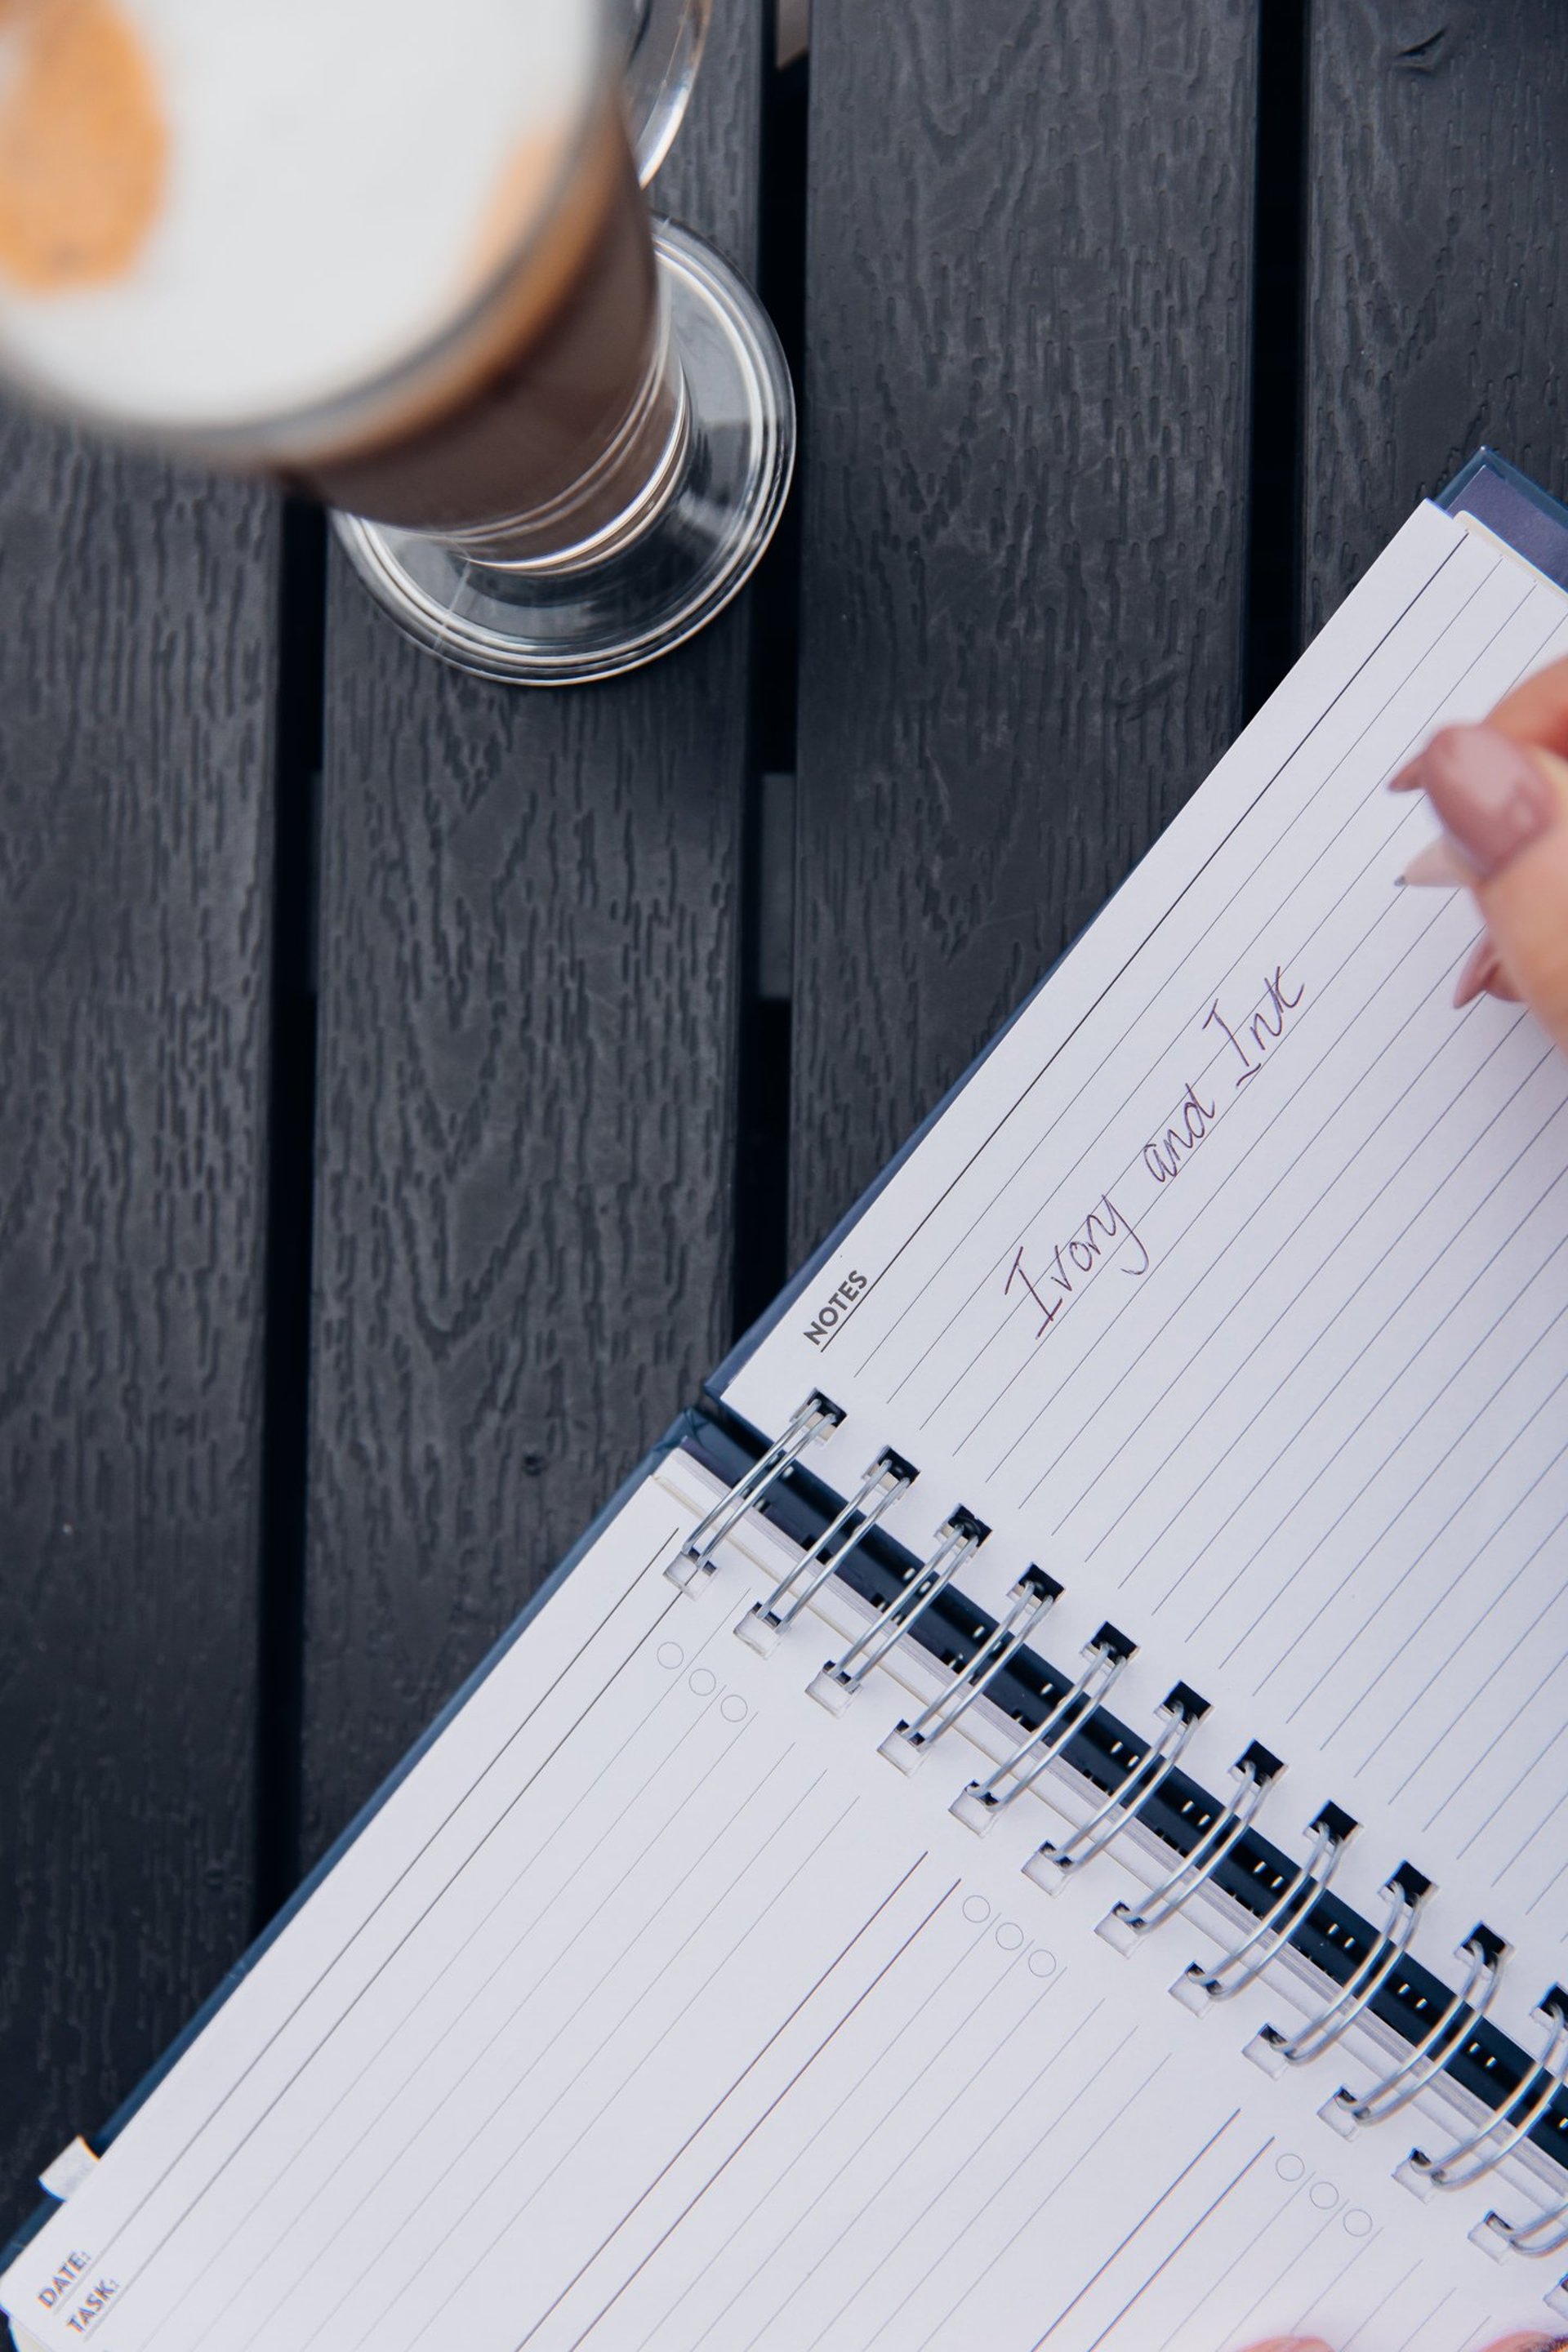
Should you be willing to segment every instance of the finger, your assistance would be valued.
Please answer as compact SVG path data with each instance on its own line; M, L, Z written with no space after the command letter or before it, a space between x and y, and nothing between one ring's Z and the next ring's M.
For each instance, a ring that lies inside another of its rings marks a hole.
M1410 772L1410 784L1424 789L1446 832L1476 873L1475 889L1497 957L1500 972L1560 1044L1568 1048L1568 763L1548 751L1526 749L1491 726L1447 729L1435 737Z
M1440 835L1415 855L1398 877L1400 884L1406 887L1452 888L1473 886L1478 877L1446 835Z
M1457 977L1452 1000L1455 1009L1461 1009L1484 992L1493 992L1501 974L1501 964L1498 950L1489 932L1483 932L1469 952Z
M1568 757L1568 662L1567 658L1552 664L1531 677L1501 700L1490 715L1489 723L1518 741L1537 745Z

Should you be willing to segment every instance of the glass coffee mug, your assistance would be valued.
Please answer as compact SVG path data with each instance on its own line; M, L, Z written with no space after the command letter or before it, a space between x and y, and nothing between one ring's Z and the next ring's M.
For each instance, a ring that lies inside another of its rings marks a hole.
M735 594L768 543L786 495L794 455L793 395L777 339L754 297L714 251L687 231L651 219L642 192L679 126L700 48L708 0L641 0L630 26L621 0L11 0L0 12L0 362L24 388L121 434L149 438L223 467L263 471L327 499L360 577L406 634L465 669L525 683L605 677L638 666L688 638Z

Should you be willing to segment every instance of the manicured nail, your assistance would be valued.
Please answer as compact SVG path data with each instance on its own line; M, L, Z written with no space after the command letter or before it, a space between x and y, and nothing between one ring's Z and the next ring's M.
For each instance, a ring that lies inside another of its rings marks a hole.
M1526 751L1493 729L1477 726L1447 728L1434 737L1416 765L1418 780L1446 831L1483 879L1495 875L1550 830L1556 814L1556 797L1548 778Z
M1497 950L1489 934L1484 933L1472 949L1461 969L1456 982L1453 997L1454 1007L1458 1010L1489 990L1494 980L1500 976L1501 969Z
M1447 837L1440 835L1415 855L1398 877L1400 883L1407 886L1454 887L1469 886L1478 878L1474 870Z

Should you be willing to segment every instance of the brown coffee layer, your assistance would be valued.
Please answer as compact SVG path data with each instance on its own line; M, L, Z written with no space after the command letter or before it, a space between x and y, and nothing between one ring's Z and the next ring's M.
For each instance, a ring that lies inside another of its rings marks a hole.
M614 445L645 392L658 341L658 298L649 219L619 123L612 143L595 142L561 209L575 213L574 268L562 277L547 311L531 299L516 301L525 324L514 341L489 347L465 383L451 385L445 404L406 430L385 433L368 447L334 453L300 467L298 477L311 492L353 512L408 527L458 530L552 505L564 497ZM529 296L527 263L520 270L516 297ZM610 518L584 514L576 520L584 530ZM552 253L563 241L563 231L545 242Z

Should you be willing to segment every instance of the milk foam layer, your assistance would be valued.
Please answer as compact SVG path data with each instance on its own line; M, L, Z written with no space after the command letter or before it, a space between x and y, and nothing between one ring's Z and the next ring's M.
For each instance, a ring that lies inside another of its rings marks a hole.
M0 360L42 389L127 425L218 433L348 396L420 352L452 326L555 198L599 89L605 30L599 0L112 0L144 58L163 142L158 202L132 255L98 283L39 290L0 255ZM0 108L26 84L27 45L50 10L24 0L0 4Z

